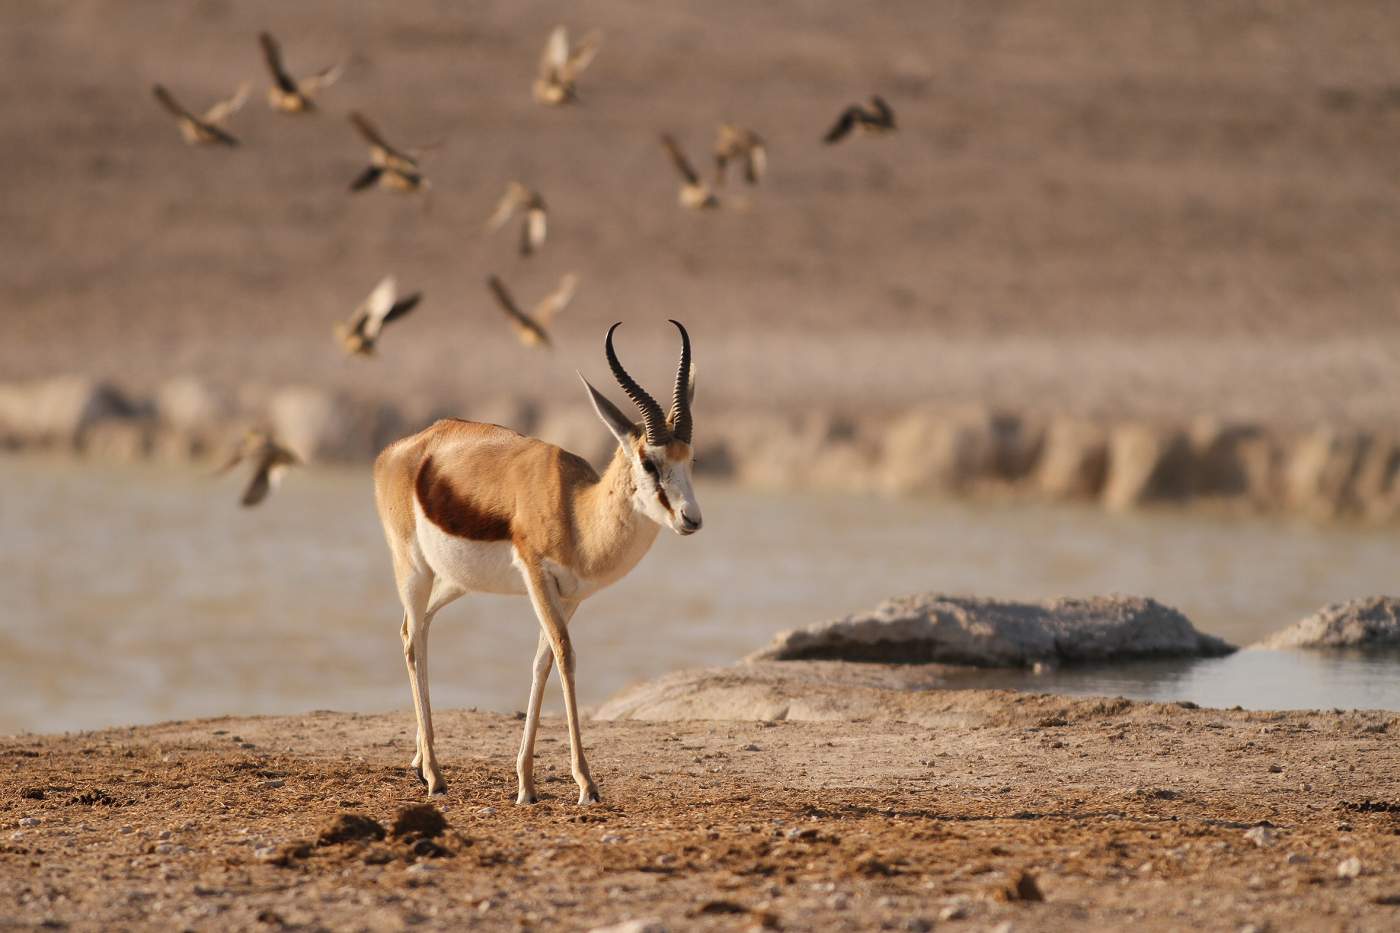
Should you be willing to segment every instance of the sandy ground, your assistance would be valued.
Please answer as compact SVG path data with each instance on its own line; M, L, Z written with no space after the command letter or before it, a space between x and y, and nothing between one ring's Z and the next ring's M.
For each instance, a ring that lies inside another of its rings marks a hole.
M168 9L107 0L7 3L0 10L0 302L0 378L24 378L77 369L145 389L172 375L194 372L225 385L311 381L378 395L473 400L504 393L582 401L572 370L603 373L598 346L605 325L624 318L623 355L652 385L665 386L674 355L668 315L687 321L696 337L704 406L818 405L856 409L933 398L1077 411L1178 415L1210 410L1269 420L1392 422L1400 383L1400 186L1400 21L1387 3L1008 3L754 4L723 0L650 6L604 0L569 7L571 26L603 28L606 46L582 84L583 106L558 112L531 103L528 86L545 33L564 13L549 4L408 1L370 8L337 3L204 0ZM702 165L717 120L750 124L770 141L773 175L759 190L729 192L727 209L705 217L681 213L656 133L673 130ZM431 202L344 191L365 156L344 115L361 107L404 144L445 140L423 163L435 185ZM486 274L499 272L528 304L571 269L582 277L577 304L559 321L555 354L530 353L512 343L486 296ZM386 338L378 362L345 361L329 338L331 328L389 271L427 300ZM255 34L266 27L281 36L291 68L304 74L346 56L349 68L312 118L289 119L266 109ZM226 94L241 80L256 81L254 100L230 124L245 146L230 152L188 150L148 92L160 80L195 108ZM514 256L514 234L485 237L482 224L510 177L538 185L553 208L550 243L534 261ZM881 91L899 112L901 134L826 148L816 142L844 103Z
M472 712L440 712L438 742L451 791L437 801L450 826L434 843L444 857L413 855L408 841L350 842L296 849L343 813L364 813L389 825L399 809L424 799L406 767L411 748L410 715L357 716L325 712L274 718L208 720L62 736L21 736L0 740L0 928L393 929L473 924L492 929L582 929L626 919L658 918L670 929L899 929L1125 929L1394 929L1400 905L1400 758L1393 738L1400 721L1380 713L1250 713L977 691L929 693L950 718L937 730L898 722L816 723L590 722L585 731L604 804L576 807L561 722L545 720L540 747L541 804L523 809L512 805L516 719ZM1044 901L1015 900L1004 893L1025 872L1033 876Z

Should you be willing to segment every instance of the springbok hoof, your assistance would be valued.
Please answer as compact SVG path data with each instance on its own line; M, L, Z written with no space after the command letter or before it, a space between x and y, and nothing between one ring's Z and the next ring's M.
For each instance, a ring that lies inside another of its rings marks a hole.
M517 797L515 801L517 806L523 806L538 804L538 797L535 793L526 794L522 792Z
M413 765L412 770L418 782L427 786L428 781L420 765Z
M589 788L581 791L578 804L584 806L599 803L600 797L596 788Z

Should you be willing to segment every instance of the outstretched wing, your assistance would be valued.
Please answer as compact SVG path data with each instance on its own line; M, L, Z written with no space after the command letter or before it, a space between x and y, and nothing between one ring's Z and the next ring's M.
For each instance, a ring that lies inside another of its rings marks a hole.
M311 96L335 83L341 77L346 63L340 62L300 80L297 87L304 95Z
M544 244L547 233L547 217L546 210L542 204L528 207L522 227L520 246L520 254L527 256L531 255Z
M565 78L571 80L576 78L589 66L596 56L601 46L602 34L599 30L593 30L584 36L567 55L567 60L562 70Z
M699 177L682 152L673 137L668 134L662 134L661 142L676 169L688 183L696 185L699 181Z
M836 122L823 138L824 143L831 144L837 142L850 133L858 119L859 111L857 107L852 106L845 109Z
M518 182L513 181L508 184L505 192L487 223L488 230L496 231L507 222L516 210L528 200L528 194L523 185Z
M561 74L568 65L569 59L569 47L567 30L563 25L559 25L550 34L540 60L539 71L540 76L547 79Z
M413 310L420 302L422 298L422 292L415 292L403 298L396 300L382 321L381 326L387 324L405 316Z
M377 183L380 177L383 173L383 169L374 165L370 165L365 168L352 182L349 189L352 192L357 192L365 189Z
M501 309L523 335L529 334L535 341L546 344L550 342L548 336L540 326L520 309L500 279L493 274L488 280L488 284Z
M561 312L571 303L577 287L577 276L570 272L564 276L557 288L543 299L534 310L535 319L541 327L547 327L557 315Z
M282 61L279 45L270 33L265 31L259 34L259 39L267 66L277 86L287 93L293 93L298 90L297 85L285 70Z
M390 275L384 277L376 286L356 312L356 320L363 319L362 334L372 340L377 337L394 305L397 291L395 276Z
M249 82L243 82L232 97L214 104L203 115L204 121L210 124L217 124L222 123L242 108L249 96L250 86Z
M163 85L157 84L152 87L153 96L169 113L178 118L195 119L192 114L179 104Z
M875 116L878 123L886 126L893 127L895 122L894 118L894 114L892 110L883 98L878 95L873 95L870 99L875 111Z
M352 111L349 115L350 122L361 136L369 145L378 164L397 162L401 167L417 167L416 160L399 151L385 141L382 135L377 129L364 115L357 111Z
M750 184L756 184L766 171L766 146L761 142L755 141L746 152L745 172L746 181Z

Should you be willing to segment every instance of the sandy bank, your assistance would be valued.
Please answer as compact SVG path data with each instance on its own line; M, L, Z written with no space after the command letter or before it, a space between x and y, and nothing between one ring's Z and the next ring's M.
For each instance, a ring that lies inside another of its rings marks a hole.
M263 861L285 843L312 839L340 813L364 813L387 824L401 806L422 800L405 767L410 753L410 715L358 716L324 713L275 718L210 720L64 736L26 736L0 740L0 895L10 924L64 924L76 929L186 925L207 929L292 926L361 929L476 923L491 929L580 929L631 918L656 917L670 929L728 929L762 922L788 929L984 929L1009 920L1019 927L1239 929L1244 926L1392 928L1400 886L1396 846L1396 718L1379 713L1250 713L956 690L940 698L963 722L709 723L590 722L585 733L606 803L584 811L572 804L561 722L546 720L541 746L542 805L524 810L510 805L518 724L512 717L443 711L436 718L450 792L439 804L450 824L445 858L413 857L386 843L314 846L282 867ZM1007 901L1004 889L1025 871L1035 875L1045 902Z

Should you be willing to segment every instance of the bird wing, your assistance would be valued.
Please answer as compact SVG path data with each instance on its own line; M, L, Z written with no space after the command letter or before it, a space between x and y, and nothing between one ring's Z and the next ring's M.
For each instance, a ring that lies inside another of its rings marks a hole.
M394 307L397 290L395 277L389 274L381 280L357 310L356 317L363 315L363 335L372 340L377 337L388 315Z
M528 195L523 185L518 182L513 181L508 184L506 191L498 203L487 223L488 229L493 231L498 229L508 221L514 212L528 200Z
M544 343L548 343L548 337L540 326L520 309L502 281L497 276L493 275L488 278L488 284L501 309L519 330L534 335Z
M284 69L281 57L280 48L277 42L269 32L261 32L259 37L265 60L276 84L285 92L293 93L298 90L297 85Z
M562 69L563 76L567 79L572 80L582 73L593 61L601 47L602 33L594 29L584 36L567 55L567 60Z
M353 192L360 191L375 184L383 173L383 169L375 165L370 165L363 170L352 182L349 190Z
M417 167L417 161L399 151L385 141L382 135L377 129L364 115L357 111L352 111L349 115L350 122L365 141L369 144L377 164L383 165L396 161L407 167Z
M279 485L288 467L300 464L300 459L290 451L275 444L270 444L260 461L241 499L241 504L245 507L252 507L262 502L274 487Z
M662 134L661 141L676 169L688 183L696 185L699 181L699 177L682 152L673 137L668 134Z
M542 204L528 208L522 228L520 251L522 255L531 255L544 244L547 233L547 216L545 207Z
M539 73L542 78L550 78L561 74L568 65L569 59L569 47L567 30L563 25L559 25L550 33L539 64Z
M760 142L756 142L747 150L745 167L746 171L746 180L751 184L756 184L766 171L766 146Z
M564 276L555 290L545 297L534 309L534 318L542 328L549 326L555 316L562 312L571 302L575 293L578 279L572 272Z
M167 111L176 117L195 120L196 118L177 101L163 85L157 84L152 87L153 96Z
M847 135L853 128L860 112L859 108L852 106L845 109L836 122L823 138L824 143L831 144L837 142Z
M335 83L341 76L345 67L345 62L340 62L304 78L297 83L298 90L305 95L313 95Z
M884 125L890 126L894 126L894 114L892 110L883 98L878 95L873 95L870 99L871 103L874 108L877 121Z
M422 292L415 292L403 298L396 300L382 321L381 327L407 315L419 304L422 298Z
M219 124L226 120L242 108L248 98L251 85L247 82L242 82L233 97L213 104L203 115L203 120L210 124Z

